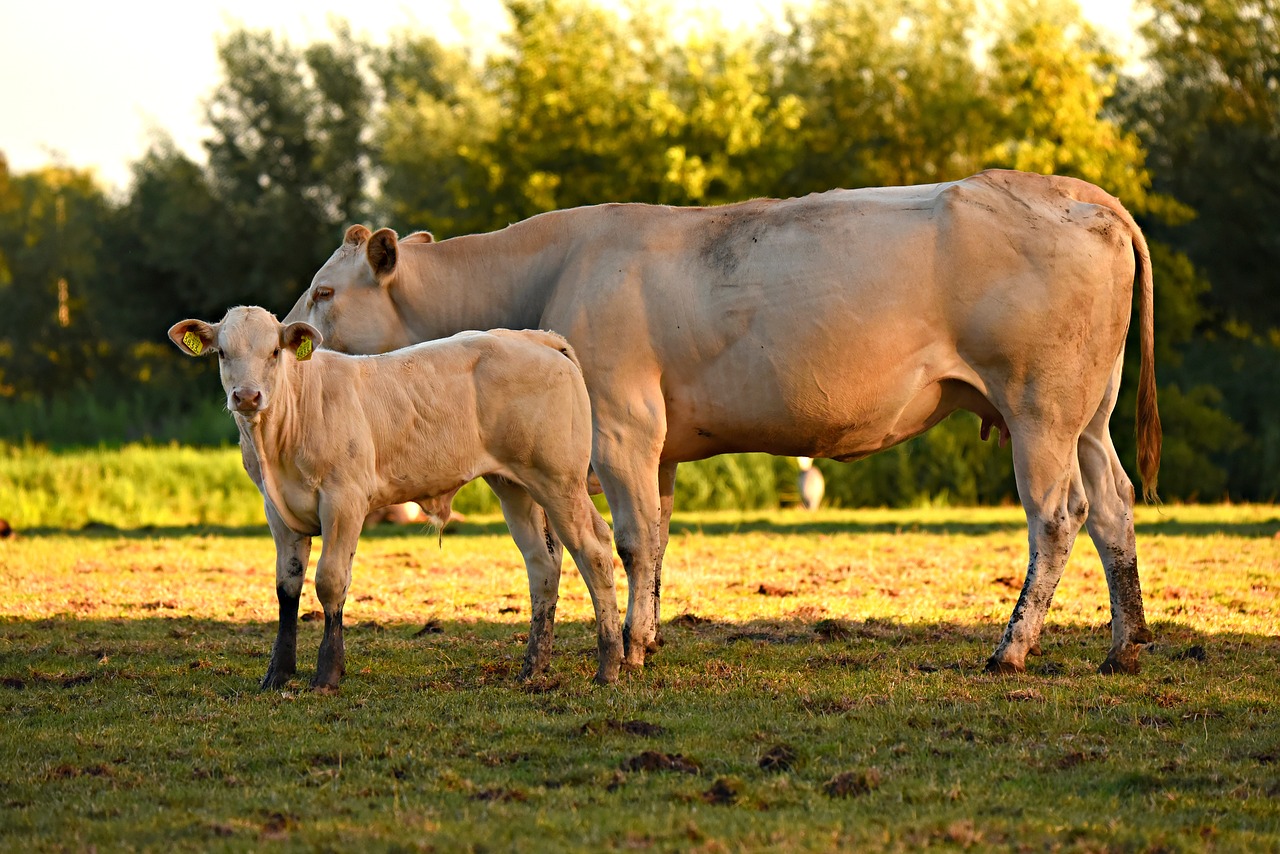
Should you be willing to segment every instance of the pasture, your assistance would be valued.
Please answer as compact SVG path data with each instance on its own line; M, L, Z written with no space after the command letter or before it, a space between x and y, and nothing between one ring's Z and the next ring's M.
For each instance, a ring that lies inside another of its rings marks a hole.
M298 679L282 691L259 693L276 618L272 544L264 525L38 528L0 545L6 595L0 611L0 849L9 850L681 850L987 849L1093 851L1280 850L1280 511L1256 507L1142 508L1137 532L1147 613L1157 637L1136 677L1101 677L1094 672L1109 646L1107 595L1101 568L1088 537L1080 537L1045 626L1044 652L1022 677L996 677L980 671L1010 613L1026 564L1025 528L1017 508L677 514L664 575L662 629L666 642L646 669L609 688L593 687L594 636L584 584L566 561L551 676L530 685L516 683L529 613L524 569L499 517L476 515L441 538L423 529L379 529L362 539L346 611L348 672L337 696L307 691L321 629L309 580L303 596Z

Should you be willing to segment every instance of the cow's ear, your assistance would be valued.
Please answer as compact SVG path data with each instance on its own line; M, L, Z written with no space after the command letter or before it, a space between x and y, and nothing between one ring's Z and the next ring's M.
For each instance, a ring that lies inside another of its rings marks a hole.
M431 243L435 242L434 236L428 231L417 231L400 240L400 244L419 243Z
M195 319L187 319L173 325L168 332L168 336L179 349L188 355L193 356L208 355L216 351L215 345L217 334L217 326Z
M344 238L344 243L352 246L356 246L368 240L371 234L370 230L365 226L361 224L354 224L349 227L346 232Z
M309 324L300 321L291 323L281 328L280 339L281 346L294 354L299 361L304 361L310 359L315 349L321 345L323 339L320 333Z
M368 262L376 278L381 282L393 273L397 263L398 254L396 233L391 228L383 228L372 234L369 238L366 250Z

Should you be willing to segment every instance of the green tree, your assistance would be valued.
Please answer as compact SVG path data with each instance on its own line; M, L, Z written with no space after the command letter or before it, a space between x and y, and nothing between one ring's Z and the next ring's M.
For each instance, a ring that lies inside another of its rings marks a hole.
M1263 329L1280 326L1280 302L1274 298L1273 274L1280 260L1280 154L1280 2L1276 0L1148 0L1154 16L1142 32L1151 49L1147 58L1152 72L1129 85L1122 108L1148 148L1158 190L1173 195L1196 211L1196 218L1167 233L1215 283L1206 300L1217 316Z
M352 37L346 25L337 25L333 41L298 50L270 33L237 30L218 45L225 78L213 95L206 114L214 134L205 144L209 157L210 183L234 233L223 247L232 273L223 293L228 302L246 302L284 311L308 283L317 263L331 252L344 224L364 216L370 159L369 117L373 101L367 58L369 48Z
M10 174L6 161L0 155L0 316L6 319L0 327L0 397L47 398L64 389L89 386L94 379L101 342L94 316L87 308L102 246L103 227L111 206L89 172L59 165L20 175Z

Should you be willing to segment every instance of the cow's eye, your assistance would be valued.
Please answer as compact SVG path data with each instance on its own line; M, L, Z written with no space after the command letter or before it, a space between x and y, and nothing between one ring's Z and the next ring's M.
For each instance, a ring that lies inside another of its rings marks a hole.
M334 290L329 287L315 287L313 297L315 301L322 301L331 299L334 294Z
M276 348L273 352L272 354L272 358L277 358L281 352L280 348Z

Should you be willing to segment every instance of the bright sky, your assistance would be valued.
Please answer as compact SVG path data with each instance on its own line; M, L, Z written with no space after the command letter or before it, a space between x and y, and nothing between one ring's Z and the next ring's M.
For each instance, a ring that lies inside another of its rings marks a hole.
M354 5L322 0L197 0L190 2L143 0L61 0L56 9L26 0L0 0L0 147L13 171L28 171L58 160L73 166L94 168L106 185L124 186L129 178L128 165L142 156L155 130L165 130L188 155L202 159L200 140L204 137L203 104L219 80L215 38L240 26L281 32L296 46L328 38L330 15L347 19L355 31L381 43L393 29L425 30L447 44L468 44L481 52L494 45L507 23L502 0L364 0ZM716 13L730 26L757 24L781 10L785 0L685 0L678 7ZM1132 0L1079 0L1087 16L1112 35L1121 50L1132 47Z

